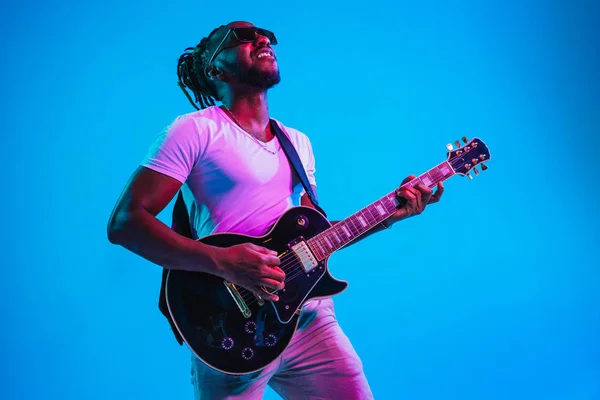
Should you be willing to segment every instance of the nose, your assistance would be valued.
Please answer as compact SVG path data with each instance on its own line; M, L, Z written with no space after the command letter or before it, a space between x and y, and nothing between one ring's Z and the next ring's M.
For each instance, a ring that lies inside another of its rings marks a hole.
M259 47L262 46L269 46L271 43L268 37L256 33L255 45Z

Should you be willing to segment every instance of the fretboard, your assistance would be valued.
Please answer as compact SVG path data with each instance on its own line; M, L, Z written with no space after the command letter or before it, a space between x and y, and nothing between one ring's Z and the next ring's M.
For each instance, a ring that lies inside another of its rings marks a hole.
M393 215L397 209L399 202L394 191L381 198L317 235L307 241L309 246L319 261L324 259L335 251L343 247L366 233L379 224ZM440 182L449 178L455 174L447 160L432 169L401 186L415 186L422 183L431 188L435 186Z

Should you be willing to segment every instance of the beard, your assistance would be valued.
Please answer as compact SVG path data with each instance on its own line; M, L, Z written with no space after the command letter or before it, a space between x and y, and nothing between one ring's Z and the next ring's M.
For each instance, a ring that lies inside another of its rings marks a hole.
M261 70L255 66L253 66L244 72L240 71L240 74L238 78L240 82L248 85L257 89L266 90L271 88L280 82L281 78L280 77L279 69L272 71L267 71Z

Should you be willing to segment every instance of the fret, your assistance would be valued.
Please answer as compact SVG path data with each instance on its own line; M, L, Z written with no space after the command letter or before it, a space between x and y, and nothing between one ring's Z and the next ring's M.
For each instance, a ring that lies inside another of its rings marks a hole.
M321 254L321 257L324 257L327 253L326 249L325 249L320 240L317 240L316 242L318 246L319 250Z
M388 211L388 212L392 213L391 212L395 211L396 207L396 198L395 194L391 194L384 197L385 201L386 199L386 203L385 205Z
M311 251L313 252L317 259L322 259L324 255L324 252L320 251L320 250L317 243L318 242L313 239L306 240Z
M396 211L398 204L395 190L381 198L317 235L310 240L311 248L317 257L321 260L325 258L335 251L362 235L375 226L388 218ZM435 167L418 177L405 184L413 187L421 183L431 188L435 186L437 183L446 179L455 173L447 160L445 162Z
M344 220L344 226L348 231L348 232L350 235L350 239L354 239L356 236L355 232L354 234L354 229L348 224L352 223L352 221L346 220Z
M372 206L367 209L367 211L369 214L369 222L372 228L374 226L378 223L379 218L380 220L381 218L381 214L375 202Z
M439 171L438 167L436 167L429 172L429 175L432 179L433 183L437 183L439 181L443 178L443 174Z
M454 172L453 171L451 167L449 166L447 161L437 167L438 168L444 178L447 178L453 175Z
M344 220L344 222L347 227L353 236L355 235L356 229L355 225L352 219L353 218L352 214L351 216Z
M373 227L389 217L396 209L396 197L394 191L375 202L362 209L335 225L315 237L315 242L321 254L319 258L322 259L334 251L344 246L356 238L362 235Z
M367 223L364 232L368 231L373 225L373 215L374 211L373 209L373 205L368 205L370 206L366 207L361 210L361 214Z
M332 250L335 250L335 247L333 239L331 236L331 232L332 228L331 228L324 232L323 233L323 238L328 245L328 246L332 248Z
M383 199L382 197L382 202L384 206L388 212L388 214L395 212L397 206L395 193L392 195L386 195Z
M364 228L358 217L357 213L356 212L353 216L353 220L354 232L356 236L358 236L362 234Z
M363 228L363 232L365 232L368 230L372 223L372 212L370 208L372 206L368 206L360 211L361 215L361 216L365 222L365 224Z
M379 209L375 203L374 202L371 206L366 209L366 210L369 214L369 220L371 227L376 225L377 224L379 219L381 219L381 214L379 210Z
M330 233L330 238L332 238L335 245L337 241L337 244L341 243L341 241L336 231L335 225Z
M348 240L352 239L352 235L346 226L346 224L344 223L340 223L342 231L345 233Z
M421 177L421 179L422 183L426 185L427 187L431 187L433 182L434 182L434 179L432 179L429 173L429 172L425 174Z
M357 217L361 225L361 230L366 228L368 225L366 221L362 215Z
M379 216L382 219L386 217L388 212L384 205L383 206L383 201L379 200L375 203L377 203L377 211L379 211Z
M321 235L320 236L319 234L318 239L319 244L323 250L324 255L325 254L328 254L329 252L323 239Z
M381 201L379 201L375 208L380 213L378 214L382 217L386 215L387 211L382 204Z
M329 248L332 252L334 249L332 244L326 234L325 236L324 234L323 238L325 242L329 247Z
M340 239L340 242L344 243L343 242L348 239L347 238L346 232L345 232L340 224L336 224L335 229L336 233Z

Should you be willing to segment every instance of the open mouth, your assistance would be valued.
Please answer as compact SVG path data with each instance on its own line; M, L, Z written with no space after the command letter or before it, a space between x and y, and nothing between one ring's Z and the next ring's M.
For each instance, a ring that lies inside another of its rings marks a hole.
M257 53L255 57L260 60L269 59L270 59L274 60L275 58L273 53L272 50L268 49L263 49Z

